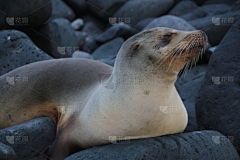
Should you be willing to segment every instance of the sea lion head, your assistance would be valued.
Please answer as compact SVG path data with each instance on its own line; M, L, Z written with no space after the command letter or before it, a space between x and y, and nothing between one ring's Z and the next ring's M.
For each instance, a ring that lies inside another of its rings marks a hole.
M208 40L206 35L203 31L199 30L193 31L183 31L167 28L158 27L156 28L150 29L139 33L133 36L126 41L121 47L118 53L115 65L119 70L124 72L127 68L128 71L140 72L142 73L146 71L155 74L161 74L172 75L176 76L183 67L189 62L197 59L204 51L206 44Z

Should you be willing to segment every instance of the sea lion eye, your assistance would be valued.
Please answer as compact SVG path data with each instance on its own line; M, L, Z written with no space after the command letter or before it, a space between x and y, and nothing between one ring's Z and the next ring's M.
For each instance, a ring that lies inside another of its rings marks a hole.
M134 46L133 51L134 49L134 51L138 49L139 45L135 45L137 46Z
M169 37L170 37L174 34L172 33L168 33L163 36L166 37L164 36Z

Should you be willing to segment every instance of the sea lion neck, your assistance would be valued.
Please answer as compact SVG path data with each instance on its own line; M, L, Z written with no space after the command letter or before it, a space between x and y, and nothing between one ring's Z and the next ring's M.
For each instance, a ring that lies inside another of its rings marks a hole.
M177 75L175 74L164 73L160 74L155 74L149 71L141 72L139 72L128 70L125 72L118 71L114 69L111 75L108 80L104 83L104 87L110 89L125 88L128 90L134 87L135 89L136 87L143 88L150 88L154 87L155 88L170 87L174 86L174 82L176 81L177 77Z

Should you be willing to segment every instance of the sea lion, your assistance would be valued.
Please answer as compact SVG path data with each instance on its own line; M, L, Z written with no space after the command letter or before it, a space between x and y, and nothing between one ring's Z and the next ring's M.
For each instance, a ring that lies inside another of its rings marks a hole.
M16 69L0 77L0 129L18 124L38 117L47 116L51 117L57 124L57 133L55 141L41 154L34 158L45 159L61 160L73 153L84 149L99 145L110 143L111 139L122 139L120 140L145 138L177 133L183 132L187 124L188 119L186 110L174 86L178 74L185 64L200 54L207 42L207 37L205 33L201 31L181 31L168 28L155 28L141 32L131 37L123 44L118 52L114 68L102 63L96 61L84 59L62 59L42 61L26 65ZM22 82L14 81L8 82L12 79L19 79L19 77L27 77L27 82Z

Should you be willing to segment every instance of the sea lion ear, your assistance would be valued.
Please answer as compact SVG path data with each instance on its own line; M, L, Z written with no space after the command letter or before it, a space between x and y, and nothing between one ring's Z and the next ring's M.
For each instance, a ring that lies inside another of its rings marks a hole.
M140 45L138 44L133 47L133 51L137 50L138 49Z
M133 57L136 53L140 47L140 45L141 44L137 43L131 46L131 57Z

